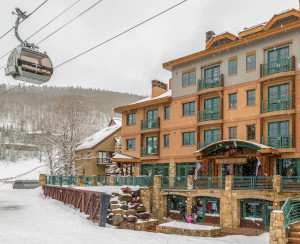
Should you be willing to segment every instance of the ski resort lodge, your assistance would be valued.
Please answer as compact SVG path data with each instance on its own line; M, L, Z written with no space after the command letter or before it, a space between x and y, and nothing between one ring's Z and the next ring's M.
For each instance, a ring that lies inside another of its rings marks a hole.
M300 190L300 51L300 11L293 9L275 15L267 22L243 30L236 35L226 32L217 35L212 31L206 32L206 46L205 50L169 61L163 64L163 68L171 72L171 78L168 85L153 79L151 96L134 103L115 108L115 112L122 114L122 155L112 160L121 163L132 164L135 176L146 175L155 180L153 184L159 184L160 191L153 200L153 205L160 210L160 216L177 216L180 204L186 205L189 212L193 202L204 209L202 216L198 217L199 222L221 223L224 228L253 227L260 225L264 229L269 229L271 210L279 210L286 198L298 195ZM200 163L201 167L194 178L196 160Z

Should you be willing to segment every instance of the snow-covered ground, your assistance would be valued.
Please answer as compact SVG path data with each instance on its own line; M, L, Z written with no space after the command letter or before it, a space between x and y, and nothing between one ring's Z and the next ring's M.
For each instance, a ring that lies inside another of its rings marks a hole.
M46 167L41 164L38 159L29 159L25 160L20 160L16 162L8 162L10 163L0 161L0 180L10 178L14 178L11 180L21 180L19 179L28 180L38 180L39 178L39 174L41 173L45 173L46 171Z
M74 244L89 243L117 244L136 243L150 244L154 243L165 244L203 243L206 244L224 244L228 243L233 244L237 243L250 244L259 244L268 243L268 234L264 234L258 237L236 236L230 236L219 238L207 238L172 235L126 230L115 229L111 226L102 229L92 222L86 219L86 215L65 205L58 201L44 198L42 193L42 189L38 188L33 190L13 190L9 184L4 185L0 183L0 244L54 244L61 244L70 243Z

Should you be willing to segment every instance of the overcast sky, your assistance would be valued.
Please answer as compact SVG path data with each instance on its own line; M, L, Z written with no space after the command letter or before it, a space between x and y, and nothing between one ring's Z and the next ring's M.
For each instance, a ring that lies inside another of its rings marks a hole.
M226 31L236 34L243 29L269 20L276 13L289 8L299 8L299 0L188 0L188 1L154 20L134 30L55 70L53 76L47 85L64 86L80 86L88 88L97 88L146 95L150 94L151 80L156 79L167 83L172 73L162 68L162 63L203 50L205 45L205 32L209 30L219 33ZM41 51L47 51L54 65L58 64L146 19L181 1L182 0L103 0L100 4L39 45ZM77 0L50 0L20 26L20 37L26 38ZM29 13L45 0L0 0L0 36L13 26L16 18L11 12L16 6ZM32 38L31 41L36 43L87 8L99 0L82 0L74 7ZM12 32L0 40L0 57L18 44ZM5 77L3 68L0 72L0 83L6 83L12 85L18 84L10 77ZM0 67L6 63L7 57L0 60Z

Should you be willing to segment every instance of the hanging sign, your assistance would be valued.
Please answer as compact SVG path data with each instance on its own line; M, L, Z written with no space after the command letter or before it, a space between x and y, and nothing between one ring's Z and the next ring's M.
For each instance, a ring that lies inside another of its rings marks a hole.
M218 164L246 164L247 162L247 158L225 158L223 159L215 159L215 163Z

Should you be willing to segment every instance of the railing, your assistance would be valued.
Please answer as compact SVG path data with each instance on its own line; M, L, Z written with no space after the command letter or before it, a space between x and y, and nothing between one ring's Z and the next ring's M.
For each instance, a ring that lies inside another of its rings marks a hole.
M206 121L215 120L219 120L220 118L220 108L218 107L219 108L208 109L200 111L199 110L198 116L198 120L199 122Z
M158 125L158 117L157 119L149 120L142 120L141 123L141 128L142 130L151 129L159 128Z
M185 176L179 176L173 177L163 176L162 178L161 185L162 187L177 188L187 188L187 177Z
M281 187L282 191L300 191L300 176L293 176L289 177L287 176L283 176L281 179Z
M270 112L274 111L287 110L291 109L291 96L286 96L288 97L283 97L275 98L264 100L262 102L262 113Z
M271 147L278 148L291 148L292 146L292 136L290 133L289 135L285 135L271 136L264 136L262 139L263 144Z
M300 220L300 197L290 197L292 198L287 198L283 205L281 209L284 213L284 217L285 229L287 229L289 228L291 224Z
M272 74L284 72L291 71L292 65L292 59L290 58L286 58L288 59L283 59L279 61L264 63L266 64L262 64L262 77L264 77Z
M198 150L199 150L217 141L205 141L203 142L198 142Z
M110 164L111 162L111 158L97 158L97 164L101 165L104 164Z
M149 147L141 147L141 157L157 156L158 156L157 148Z
M197 177L197 180L194 180L194 189L225 189L225 177Z
M116 179L116 185L118 186L127 185L134 186L149 187L149 177L147 176L117 176Z
M251 176L234 176L233 179L233 189L236 190L273 190L273 177L256 177L258 178Z
M221 81L221 76L216 76L212 77L205 78L198 80L198 91L199 91L211 88L220 87L221 85L220 79Z

